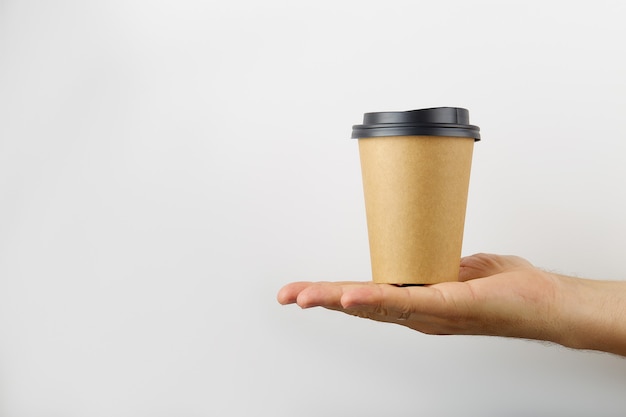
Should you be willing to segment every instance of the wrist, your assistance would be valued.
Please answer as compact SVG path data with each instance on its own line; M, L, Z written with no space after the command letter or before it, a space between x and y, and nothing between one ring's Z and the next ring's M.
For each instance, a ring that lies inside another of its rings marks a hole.
M558 301L558 329L556 342L570 348L596 350L608 352L626 356L626 282L618 281L600 281L556 275L562 287Z

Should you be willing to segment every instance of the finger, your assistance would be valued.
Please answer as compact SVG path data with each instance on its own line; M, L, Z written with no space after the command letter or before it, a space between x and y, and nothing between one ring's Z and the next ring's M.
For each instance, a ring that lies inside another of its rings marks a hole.
M317 306L355 316L381 322L394 323L428 334L438 334L463 333L462 325L471 314L473 297L468 285L460 282L449 282L426 287L398 287L386 284L362 283L349 282L340 283L319 282L321 283L307 283L297 296L297 304L304 308Z
M364 312L398 321L410 320L416 316L427 315L437 316L448 315L452 313L450 303L440 290L435 287L398 287L390 285L383 284L351 288L349 291L345 291L340 301L341 306L347 310Z
M461 258L460 264L459 281L465 281L473 279L480 278L496 274L502 271L496 262L495 257L498 255L480 253L467 257Z
M302 296L301 300L308 308L317 305L323 305L326 296L325 291L330 291L334 293L334 287L362 285L368 285L372 283L347 281L341 282L294 282L286 285L280 289L277 295L277 300L281 305L290 304L298 302L299 297L302 292L309 291Z
M533 268L532 264L523 258L516 256L480 253L467 257L461 258L460 265L459 281L465 281L473 279L485 277L509 271L529 268Z
M320 282L316 283L312 283L305 288L298 294L296 302L301 308L308 308L317 306L335 309L342 309L341 299L344 293L354 288L371 286L373 283L345 282Z
M277 300L280 304L284 305L288 304L292 304L296 302L298 294L304 289L313 284L310 282L295 282L286 285L280 289L277 295Z

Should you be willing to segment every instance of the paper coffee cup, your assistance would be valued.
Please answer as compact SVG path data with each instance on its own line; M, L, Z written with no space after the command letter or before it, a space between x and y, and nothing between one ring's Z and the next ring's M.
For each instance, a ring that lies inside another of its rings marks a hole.
M363 124L353 126L352 137L358 139L363 182L373 282L401 285L428 284L458 280L469 182L474 142L480 140L479 128L469 124L469 114L466 109L443 107L402 112L365 113Z

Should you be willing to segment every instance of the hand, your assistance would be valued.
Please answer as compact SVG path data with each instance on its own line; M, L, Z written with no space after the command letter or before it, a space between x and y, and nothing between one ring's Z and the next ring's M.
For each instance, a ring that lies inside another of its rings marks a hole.
M288 284L279 291L277 298L281 304L297 303L302 309L318 306L352 315L382 322L394 323L428 334L491 335L546 340L577 348L596 349L626 355L626 308L626 283L620 282L586 280L550 273L537 268L520 257L479 254L461 259L459 282L448 282L425 286L410 286L404 287L368 282L299 282ZM613 307L622 314L603 314L604 309Z

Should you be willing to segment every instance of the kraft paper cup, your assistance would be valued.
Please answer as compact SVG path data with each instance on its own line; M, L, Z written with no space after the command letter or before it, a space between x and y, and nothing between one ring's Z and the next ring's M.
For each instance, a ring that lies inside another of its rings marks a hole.
M469 182L474 142L480 140L479 128L469 124L469 114L467 109L445 107L399 112L365 113L363 124L354 126L352 137L358 140L363 182L373 282L406 285L429 284L458 280Z

